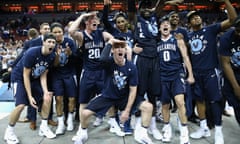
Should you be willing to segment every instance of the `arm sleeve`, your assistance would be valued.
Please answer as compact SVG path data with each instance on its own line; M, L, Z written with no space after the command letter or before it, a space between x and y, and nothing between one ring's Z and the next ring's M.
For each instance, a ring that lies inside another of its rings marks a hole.
M137 9L136 8L136 4L135 6L136 1L134 0L128 0L128 12L132 12L136 13Z
M107 46L106 44L101 54L100 60L102 63L106 63L109 59L109 57L112 46L111 44L107 44Z

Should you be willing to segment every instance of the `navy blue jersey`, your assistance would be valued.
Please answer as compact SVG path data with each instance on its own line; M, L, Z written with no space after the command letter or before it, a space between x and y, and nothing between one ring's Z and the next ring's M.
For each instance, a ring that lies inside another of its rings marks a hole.
M239 80L240 80L240 47L240 37L236 35L235 34L235 30L233 29L231 29L229 30L221 36L220 41L219 54L223 56L229 56L231 61L231 65L235 75L238 81Z
M175 30L173 30L172 29L171 34L175 35L173 34L181 33L183 35L185 43L186 42L190 41L189 40L187 30L183 28L179 27Z
M41 52L42 47L40 46L38 47L34 47L27 50L24 55L16 65L13 69L11 75L12 81L19 81L17 80L23 81L23 71L24 67L32 69L31 78L30 77L31 80L38 79L41 75L43 73L51 66L52 66L54 61L55 55L54 53L44 56Z
M180 71L183 67L182 62L182 58L181 53L178 46L177 45L177 40L173 37L175 36L171 36L168 40L164 41L162 40L156 45L158 45L158 49L160 60L160 72L161 80L164 81L170 81L174 80L178 75L179 77L179 69Z
M83 54L83 68L89 70L98 70L102 69L99 59L101 55L101 53L105 45L105 41L104 40L102 31L98 30L94 31L93 31L90 36L84 31L83 32L83 43L81 47Z
M124 66L119 66L116 64L115 63L112 57L110 57L108 61L107 59L107 65L105 65L106 79L105 87L102 93L102 96L113 99L118 99L122 97L126 97L125 98L129 95L129 86L137 86L138 82L138 78L137 69L135 65L131 62L127 61L126 62Z
M74 58L76 57L77 53L77 51L75 43L72 39L68 37L64 37L64 39L62 43L58 43L56 47L60 48L61 50L61 52L59 58L60 66L54 68L53 71L53 76L62 77L68 77L75 74L76 72L74 64ZM68 57L65 53L66 43L69 46L73 54Z
M134 36L135 40L139 47L143 48L143 51L140 53L138 55L146 57L157 57L157 38L158 32L157 19L155 15L153 15L148 21L139 16L137 18L137 24L135 27L135 31Z
M220 23L218 23L202 28L201 30L195 31L189 33L189 41L191 48L191 55L192 66L193 70L205 70L217 68L219 63L218 62L217 43L217 36L220 31L221 33L221 28Z
M29 47L40 46L42 46L43 42L43 36L39 36L38 38L32 39L30 44Z

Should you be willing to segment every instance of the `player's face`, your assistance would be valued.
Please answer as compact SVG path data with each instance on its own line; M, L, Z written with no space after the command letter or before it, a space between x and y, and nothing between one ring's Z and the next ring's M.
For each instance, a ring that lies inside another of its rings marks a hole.
M124 60L125 59L126 49L126 43L121 43L117 44L113 44L112 52L115 60L118 62L120 62Z
M119 30L124 31L126 30L127 26L127 20L123 17L121 16L117 18L116 21L116 26Z
M144 18L148 18L152 15L152 11L151 8L152 10L151 6L147 5L146 6L142 6L140 9L140 15Z
M190 20L190 23L192 27L199 26L203 25L202 24L202 18L198 15L193 15Z
M164 21L160 24L160 29L161 35L162 35L166 36L170 34L171 29L170 22L166 20Z
M100 23L100 21L98 17L96 16L92 17L92 18L88 20L87 25L90 30L97 30L98 26Z
M52 33L53 33L55 37L57 42L60 43L62 42L64 38L63 33L63 29L60 27L55 27L52 29Z
M56 40L52 39L48 39L43 42L43 46L45 50L45 54L47 55L53 52L53 48L54 49L56 44Z
M50 32L50 26L49 25L45 25L40 29L40 33L43 35L45 35L45 34Z
M179 21L179 15L176 13L172 14L169 18L169 22L170 20L171 25L178 25Z

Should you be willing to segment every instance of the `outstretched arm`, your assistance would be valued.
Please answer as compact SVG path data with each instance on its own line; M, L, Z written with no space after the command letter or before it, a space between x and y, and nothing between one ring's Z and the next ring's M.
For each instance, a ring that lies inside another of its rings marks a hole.
M114 28L110 23L108 20L108 16L110 7L111 7L111 2L112 4L111 0L104 0L104 4L103 13L102 19L104 26L108 32L112 33Z
M128 7L127 5L128 9L128 19L129 23L131 26L131 30L134 31L134 27L137 21L137 11L136 7L135 3L136 5L136 0L128 0Z
M83 36L82 32L79 31L79 27L81 22L83 22L83 20L90 16L95 15L96 15L96 12L91 12L89 13L85 13L80 15L70 26L68 31L71 37L78 42L79 46L81 46L83 41Z
M172 0L166 1L162 0L158 0L154 8L152 9L156 11L157 17L160 17L161 16L161 12L164 6L167 5L171 5L176 6L183 2L185 0Z
M227 11L228 19L224 20L225 21L221 22L221 26L222 30L223 31L231 27L233 23L237 16L237 14L234 8L229 0L214 0L218 2L223 2L225 3L225 7Z

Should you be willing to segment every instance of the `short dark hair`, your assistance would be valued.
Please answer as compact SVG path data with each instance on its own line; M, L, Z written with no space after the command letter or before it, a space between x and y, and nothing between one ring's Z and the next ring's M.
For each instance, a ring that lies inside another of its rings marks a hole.
M60 27L62 30L63 28L62 24L58 22L55 22L51 24L50 29L52 32L53 28L58 27Z
M191 18L196 15L199 15L199 12L197 11L190 11L187 15L188 22L190 22Z
M112 48L119 48L119 46L123 48L126 47L126 43L122 42L116 42L112 44Z
M113 19L115 22L117 18L118 19L120 17L122 17L127 20L127 15L126 14L122 12L119 12L115 14Z
M55 34L50 33L46 33L44 36L43 41L46 41L48 39L52 39L56 40L55 36L53 35Z
M166 15L162 17L158 20L158 22L159 26L162 22L166 21L169 21L169 15Z

